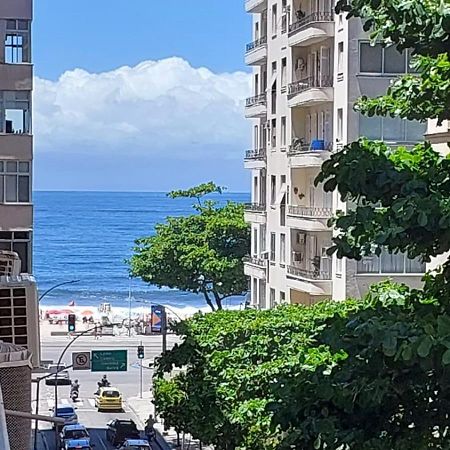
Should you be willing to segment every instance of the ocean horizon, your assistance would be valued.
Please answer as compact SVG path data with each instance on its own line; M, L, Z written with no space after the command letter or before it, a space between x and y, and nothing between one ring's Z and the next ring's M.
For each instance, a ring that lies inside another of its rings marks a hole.
M132 254L135 239L154 234L155 224L164 222L167 216L181 216L193 212L194 199L171 199L163 192L61 191L36 190L34 194L34 238L33 267L40 294L56 284L73 280L81 280L76 283L63 286L54 290L43 298L41 306L66 306L72 301L78 306L96 307L103 302L111 303L113 307L122 308L129 306L129 292L131 292L132 307L136 309L149 308L150 304L164 304L179 311L185 308L189 310L200 309L206 305L202 296L166 288L160 289L136 279L129 279L126 261ZM242 202L249 201L251 194L226 192L221 195L207 196L222 202L231 201ZM226 302L228 306L234 306L244 302L244 297L235 297Z

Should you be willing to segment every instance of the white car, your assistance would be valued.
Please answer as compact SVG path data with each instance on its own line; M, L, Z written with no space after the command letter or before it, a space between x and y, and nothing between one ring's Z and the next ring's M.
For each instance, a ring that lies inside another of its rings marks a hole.
M60 363L59 368L57 364L53 364L48 366L48 372L53 375L45 379L46 385L70 385L71 383L70 377L65 365L61 364Z
M119 446L119 450L151 450L151 448L147 440L139 439L127 439L127 441L126 439L120 448Z

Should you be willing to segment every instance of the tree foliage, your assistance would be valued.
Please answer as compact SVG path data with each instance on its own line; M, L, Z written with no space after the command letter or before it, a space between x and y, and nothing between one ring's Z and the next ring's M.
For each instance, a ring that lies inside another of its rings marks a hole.
M211 200L201 201L205 194L223 191L211 182L183 191L175 191L169 194L172 198L183 197L196 198L198 203L194 205L195 213L185 217L169 217L166 223L156 225L154 235L137 240L134 254L129 262L131 274L159 287L165 286L203 295L208 305L213 309L221 309L224 298L245 293L247 288L247 281L244 274L242 258L247 254L250 243L250 233L248 224L244 220L243 205L228 201L223 207Z
M364 301L326 302L312 307L288 306L269 311L230 311L198 316L175 326L183 341L159 360L155 384L155 403L166 424L187 432L218 449L273 450L303 449L405 450L446 449L450 395L450 311L427 293L410 291L407 287L386 283L374 288Z

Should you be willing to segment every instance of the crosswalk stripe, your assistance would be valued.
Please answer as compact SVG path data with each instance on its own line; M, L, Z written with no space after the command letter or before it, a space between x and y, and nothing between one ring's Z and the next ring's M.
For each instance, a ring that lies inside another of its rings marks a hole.
M66 404L70 404L69 403L68 399L63 399L65 398L61 399L61 404L68 405Z
M95 407L95 399L89 398L88 400L89 404L93 407Z

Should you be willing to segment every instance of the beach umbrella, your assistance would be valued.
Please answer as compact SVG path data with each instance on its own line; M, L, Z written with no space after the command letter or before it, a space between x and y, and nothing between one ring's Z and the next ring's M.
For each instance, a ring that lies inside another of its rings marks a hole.
M85 310L81 312L81 316L92 316L94 315L93 311L89 310Z
M51 310L47 310L46 313L50 315L58 315L62 312L60 310L52 309Z

